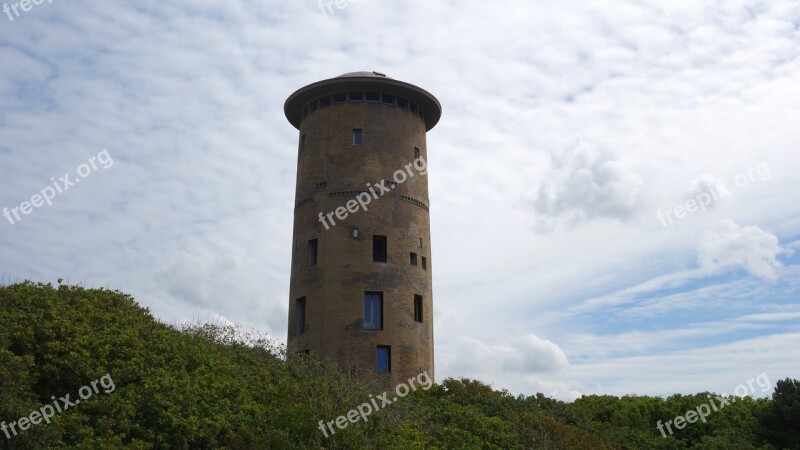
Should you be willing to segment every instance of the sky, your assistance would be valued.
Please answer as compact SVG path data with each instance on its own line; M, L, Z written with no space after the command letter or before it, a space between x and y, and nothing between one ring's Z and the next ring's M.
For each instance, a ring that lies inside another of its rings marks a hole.
M218 320L286 339L298 133L283 116L284 99L301 86L352 71L378 71L429 90L443 105L442 121L428 133L436 377L471 377L517 394L541 393L568 401L587 394L665 395L709 391L729 393L764 373L771 382L800 375L800 4L797 0L441 1L338 0L121 2L43 0L40 5L7 3L0 18L0 180L0 273L5 281L57 281L125 291L167 324ZM771 392L756 385L749 395L764 396Z

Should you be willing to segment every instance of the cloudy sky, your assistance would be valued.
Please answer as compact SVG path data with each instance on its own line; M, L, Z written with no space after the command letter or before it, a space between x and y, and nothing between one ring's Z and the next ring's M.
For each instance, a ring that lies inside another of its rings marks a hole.
M444 109L441 123L428 134L437 378L471 376L516 393L543 393L567 400L588 393L664 395L712 390L725 393L765 372L771 381L800 375L800 3L796 0L442 1L378 0L322 5L317 0L192 2L46 0L41 4L7 9L0 17L0 204L0 274L7 280L66 281L127 291L166 323L223 319L285 339L298 132L283 117L283 100L300 86L351 71L376 70L427 89L438 97Z

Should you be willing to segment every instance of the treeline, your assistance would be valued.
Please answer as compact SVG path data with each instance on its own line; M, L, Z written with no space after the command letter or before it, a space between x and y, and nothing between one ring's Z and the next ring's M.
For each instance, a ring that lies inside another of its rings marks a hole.
M156 321L147 309L139 307L131 297L118 291L26 282L0 288L0 448L15 449L216 449L321 449L721 449L800 449L800 381L780 380L772 399L740 398L715 412L670 434L660 432L655 426L695 409L714 394L676 395L666 398L631 396L585 396L570 404L538 395L525 397L497 391L479 381L447 379L429 389L417 391L374 414L365 422L352 423L327 439L318 427L319 420L331 421L383 391L366 380L350 380L325 362L311 357L286 360L284 350L262 337L211 324L178 329ZM80 403L57 412L43 422L44 405L62 405L61 398L68 394ZM91 398L83 398L92 381L114 381L97 385Z

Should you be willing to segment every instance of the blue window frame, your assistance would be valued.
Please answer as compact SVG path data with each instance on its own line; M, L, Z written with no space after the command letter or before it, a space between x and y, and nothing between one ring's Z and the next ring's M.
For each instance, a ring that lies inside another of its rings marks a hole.
M365 292L364 299L364 321L363 328L366 329L379 330L383 328L383 292Z
M391 373L391 346L377 346L376 369L378 373Z

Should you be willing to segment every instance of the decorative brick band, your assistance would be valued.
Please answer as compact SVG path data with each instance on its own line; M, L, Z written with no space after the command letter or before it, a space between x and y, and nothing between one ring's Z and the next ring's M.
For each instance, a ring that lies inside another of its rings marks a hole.
M295 209L296 209L308 203L314 202L312 197L306 197L298 203L296 204Z
M401 199L409 202L423 209L427 212L429 212L429 206L423 202L421 201L408 196L402 195L400 197Z
M331 197L352 196L356 196L367 191L355 190L349 190L347 191L338 191L330 192L329 195Z

